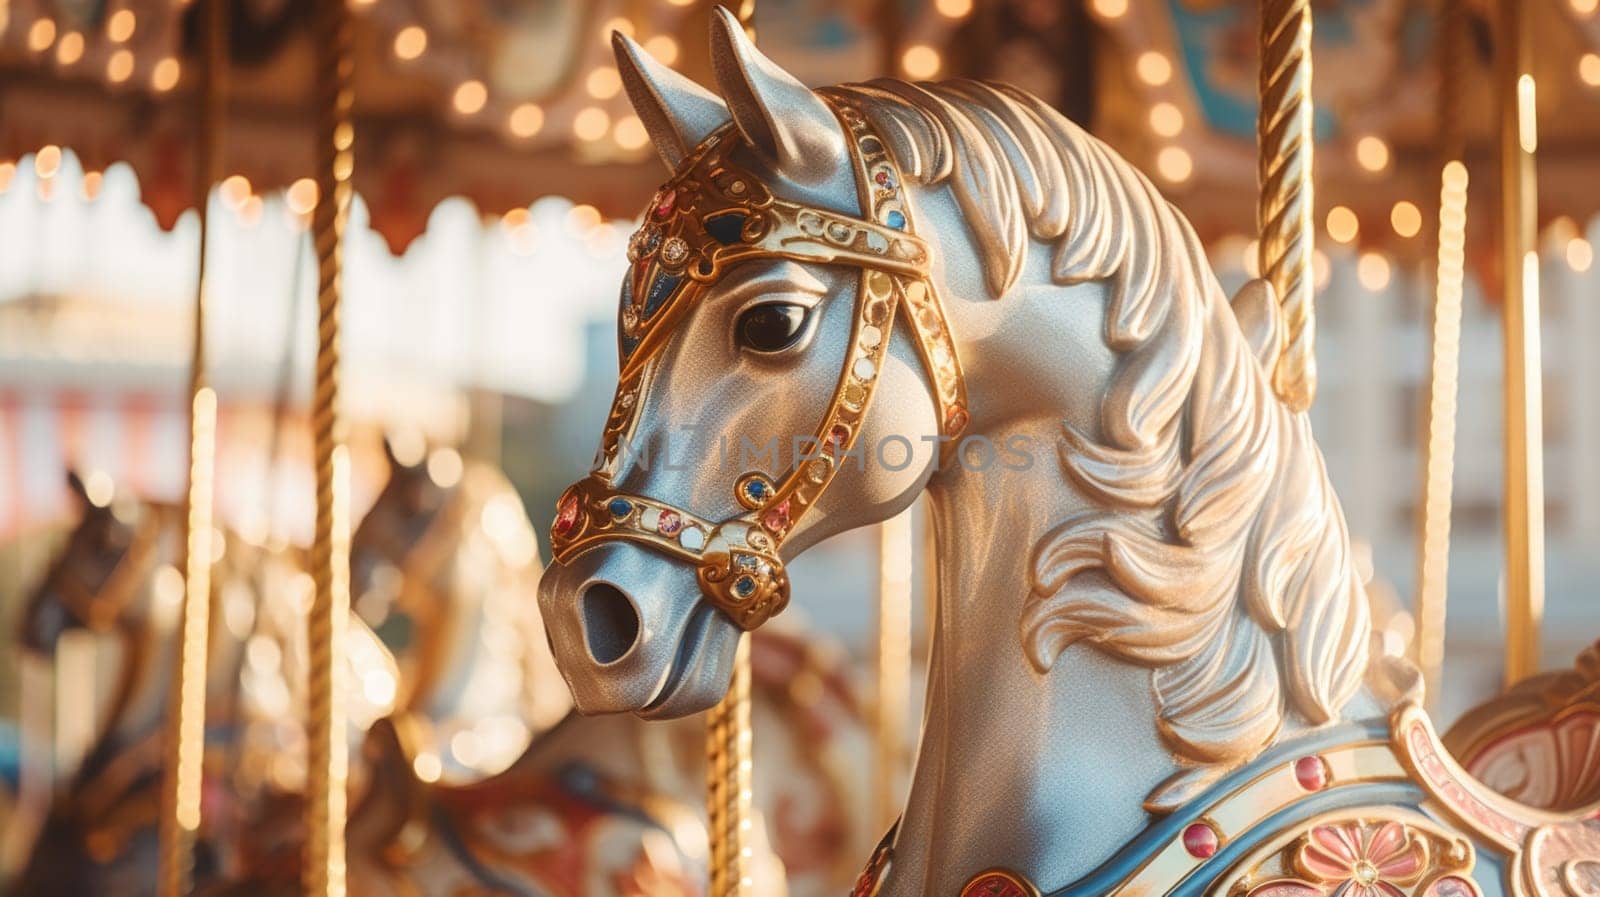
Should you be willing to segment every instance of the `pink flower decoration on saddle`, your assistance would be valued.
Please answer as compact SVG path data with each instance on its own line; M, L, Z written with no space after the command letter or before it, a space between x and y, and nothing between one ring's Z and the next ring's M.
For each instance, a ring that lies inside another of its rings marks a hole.
M1427 847L1402 823L1390 821L1371 829L1356 821L1314 827L1298 852L1297 864L1308 876L1324 884L1337 886L1332 892L1340 897L1405 897L1405 893L1396 885L1413 883L1427 867Z

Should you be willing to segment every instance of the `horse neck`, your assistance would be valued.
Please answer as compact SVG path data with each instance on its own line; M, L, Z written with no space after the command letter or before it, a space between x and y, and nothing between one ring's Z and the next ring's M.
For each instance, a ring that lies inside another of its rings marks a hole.
M885 894L958 893L971 874L996 865L1027 872L1042 887L1075 881L1149 824L1140 799L1175 769L1171 754L1158 740L1148 671L1110 659L1086 646L1070 648L1049 674L1037 674L1024 656L1018 628L1035 543L1072 511L1076 501L1062 485L1053 452L1040 451L1030 471L946 471L930 486L938 553L938 599L923 736ZM1027 435L1037 449L1054 445L1054 419L1010 424L1003 436Z
M535 633L529 632L531 616L536 613L532 599L538 572L532 567L513 566L502 555L507 534L490 534L480 522L488 497L497 494L498 474L475 468L453 500L459 503L442 522L436 564L417 586L439 613L424 649L425 679L412 697L409 708L437 721L497 717L525 718L526 671L523 654Z
M181 608L156 606L154 579L156 571L167 565L182 569L183 517L180 507L153 504L150 511L160 515L160 544L146 576L140 601L144 604L131 623L120 631L124 644L117 690L106 724L102 750L122 750L157 735L164 724L180 649ZM224 617L230 611L222 605L230 599L232 580L241 575L237 566L238 546L232 546L212 572L212 582L223 598L212 602L207 650L206 700L206 726L212 729L232 723L237 707L239 667L245 642Z

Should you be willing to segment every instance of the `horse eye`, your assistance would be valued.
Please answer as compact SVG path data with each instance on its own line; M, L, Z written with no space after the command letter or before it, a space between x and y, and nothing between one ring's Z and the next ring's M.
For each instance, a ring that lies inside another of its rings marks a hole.
M769 353L780 351L794 344L803 331L808 308L800 305L773 303L753 307L742 313L737 323L737 335L744 345L756 351Z

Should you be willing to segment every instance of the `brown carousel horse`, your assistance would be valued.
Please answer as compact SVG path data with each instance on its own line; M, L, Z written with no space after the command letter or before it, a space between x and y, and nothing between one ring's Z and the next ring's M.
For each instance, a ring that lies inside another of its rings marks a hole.
M85 631L96 638L96 653L116 657L115 686L106 707L85 707L95 735L83 762L57 792L16 891L27 895L154 894L165 716L170 694L183 585L181 572L184 519L181 507L120 495L102 505L91 501L76 475L68 477L82 508L79 519L23 609L20 638L25 650L51 656L67 631ZM224 529L214 574L207 680L205 813L196 851L196 881L228 876L238 868L243 832L278 810L304 777L292 759L304 740L293 706L306 670L304 623L306 578L294 553L258 546ZM369 632L352 625L351 677L394 676L393 664ZM346 701L356 722L366 726L390 707L353 688Z
M540 572L530 527L512 486L496 470L447 453L429 463L403 464L390 451L390 479L352 538L352 593L355 608L401 659L401 712L372 731L362 754L371 784L352 812L348 835L351 894L359 897L503 894L548 897L679 897L704 893L706 838L702 817L704 727L699 720L654 727L629 718L565 716L567 693L549 657L532 590ZM869 841L864 826L867 773L850 759L866 754L864 713L840 655L794 629L763 634L755 645L755 725L766 759L755 781L756 803L777 846L777 859L759 863L762 893L807 896L840 891L853 875L853 858ZM208 897L294 893L299 832L257 835L245 875L206 893ZM484 741L518 712L526 734L508 766ZM496 656L487 646L498 630L520 633L519 643ZM471 733L472 757L451 756L462 732ZM478 691L469 711L458 695Z

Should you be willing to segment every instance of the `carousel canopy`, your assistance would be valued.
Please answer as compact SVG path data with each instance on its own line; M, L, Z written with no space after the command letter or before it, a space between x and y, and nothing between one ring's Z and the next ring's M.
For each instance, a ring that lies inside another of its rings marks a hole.
M354 84L358 190L367 200L373 226L396 253L423 231L433 205L462 195L486 214L502 214L554 193L592 204L608 217L631 217L662 173L620 87L608 40L613 29L629 33L659 58L708 81L707 3L700 0L557 0L535 3L426 0L349 0L356 13ZM764 51L808 82L829 83L893 74L914 78L975 77L1011 81L1040 94L1108 140L1158 180L1209 240L1254 232L1257 4L1216 0L1092 0L1085 4L1021 0L843 3L826 0L764 0L755 19ZM1318 225L1337 206L1331 236L1404 254L1425 249L1444 133L1459 132L1473 168L1493 160L1495 102L1489 85L1495 32L1487 5L1468 0L1466 38L1445 48L1437 5L1383 0L1338 0L1314 9ZM139 173L143 200L168 229L190 205L197 61L193 4L182 2L12 2L0 24L0 159L16 160L45 146L71 147L90 173L125 160ZM258 192L295 185L312 172L313 78L309 0L232 2L223 158L237 189ZM1600 20L1593 0L1531 0L1549 8L1534 34L1542 220L1584 220L1600 203L1600 182L1584 164L1582 147L1600 139ZM1441 122L1438 55L1452 53L1460 102Z

